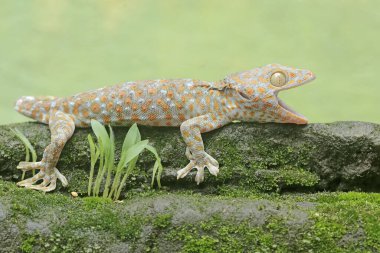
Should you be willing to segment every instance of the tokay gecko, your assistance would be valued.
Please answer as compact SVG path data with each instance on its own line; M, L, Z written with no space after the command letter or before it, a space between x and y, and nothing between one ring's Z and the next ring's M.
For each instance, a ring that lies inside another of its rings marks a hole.
M229 75L221 81L212 82L189 79L175 79L132 81L123 84L82 93L67 98L49 97L37 97L25 96L20 98L16 103L15 109L24 115L43 123L48 124L51 132L51 143L45 148L42 160L38 162L20 162L17 168L25 171L35 169L40 169L38 173L32 177L19 182L17 185L47 192L55 189L57 178L61 181L63 185L67 185L67 180L58 170L56 166L65 143L70 139L76 127L81 128L89 127L92 119L114 126L129 126L135 123L142 125L180 127L180 131L187 146L185 154L190 161L188 165L177 172L177 179L185 177L193 168L197 169L195 180L199 185L204 179L204 168L207 167L210 173L216 176L219 171L219 164L215 159L205 152L201 134L221 127L235 120L249 122L269 122L303 124L307 124L307 119L287 106L278 96L278 92L302 85L314 79L312 71L283 66L278 64L270 64L265 66ZM36 184L41 179L42 183Z

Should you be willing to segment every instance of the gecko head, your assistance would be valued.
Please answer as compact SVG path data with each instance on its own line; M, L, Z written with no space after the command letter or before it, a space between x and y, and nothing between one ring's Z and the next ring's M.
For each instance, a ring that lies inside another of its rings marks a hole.
M278 97L278 92L301 86L315 79L315 75L311 71L303 69L298 69L277 64L270 64L262 67L229 75L224 81L229 84L230 87L238 91L239 96L243 99L245 99L247 103L252 105L252 111L254 109L263 111L263 107L267 113L260 118L259 121L264 122L292 123L301 124L307 124L308 120L302 115L296 112L288 106Z

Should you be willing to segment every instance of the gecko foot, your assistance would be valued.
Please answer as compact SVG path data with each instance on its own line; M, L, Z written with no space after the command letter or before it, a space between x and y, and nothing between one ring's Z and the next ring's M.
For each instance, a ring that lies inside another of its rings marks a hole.
M207 167L209 171L212 175L217 176L217 175L219 171L219 165L217 161L212 157L206 153L204 151L203 156L203 157L196 159L186 150L186 155L190 160L189 164L184 168L180 170L177 171L177 179L184 178L193 168L197 168L197 173L195 177L195 181L196 181L198 185L202 182L204 181L204 168Z
M67 186L68 184L67 179L59 172L57 168L49 169L45 168L44 162L20 162L17 168L23 171L27 171L35 169L41 169L38 173L32 177L21 181L17 183L18 186L22 186L26 188L43 191L44 192L48 192L53 190L56 188L56 184L57 178L61 181L63 186ZM36 185L35 182L42 180L42 183Z

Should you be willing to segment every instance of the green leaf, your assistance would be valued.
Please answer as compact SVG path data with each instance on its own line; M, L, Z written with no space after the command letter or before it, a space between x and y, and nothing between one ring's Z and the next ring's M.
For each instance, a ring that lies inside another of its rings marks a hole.
M119 197L128 177L132 172L135 167L136 163L138 159L138 155L133 159L132 159L128 165L128 167L123 177L121 182L118 187L118 189L114 197L114 198L116 201Z
M139 134L140 136L139 131L136 123L132 125L128 131L124 140L122 148L122 152L125 151L127 151L132 145L136 143L136 142L141 140L141 136L138 140Z
M109 126L110 134L110 139L108 156L107 163L107 173L106 182L103 194L103 197L110 197L112 196L108 196L110 183L111 183L111 174L114 170L115 156L115 139L113 131L111 126Z
M99 150L94 143L94 142L92 137L90 133L88 136L88 139L90 147L90 155L91 163L89 180L88 187L88 196L92 195L91 194L91 190L93 179L94 171L96 162L98 159L100 154Z
M34 148L33 147L30 142L21 131L20 131L16 128L14 129L10 129L23 143L30 152L32 155L32 161L35 162L37 161L37 155ZM28 158L29 156L29 151L28 153ZM29 162L29 159L28 160Z
M91 126L93 131L98 139L98 140L101 139L103 143L103 147L109 147L109 144L110 140L107 132L104 126L99 122L95 120L91 120Z
M163 169L163 167L161 163L161 160L156 150L153 146L149 145L145 148L155 155L156 159L156 161L153 168L152 178L151 183L152 188L154 184L154 180L156 176L156 180L159 187L160 189L161 185L160 180Z
M147 146L149 141L147 140L142 140L144 141L140 141L130 147L127 151L125 155L126 156L125 161L125 163L123 164L123 168L128 163L135 157L139 155L146 147Z

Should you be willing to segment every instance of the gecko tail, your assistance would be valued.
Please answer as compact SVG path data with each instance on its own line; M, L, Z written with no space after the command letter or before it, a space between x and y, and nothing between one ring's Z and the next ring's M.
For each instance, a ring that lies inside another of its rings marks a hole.
M53 102L57 99L56 97L48 96L39 97L27 96L23 96L17 100L15 106L15 110L28 117L44 123L48 122L49 113Z

